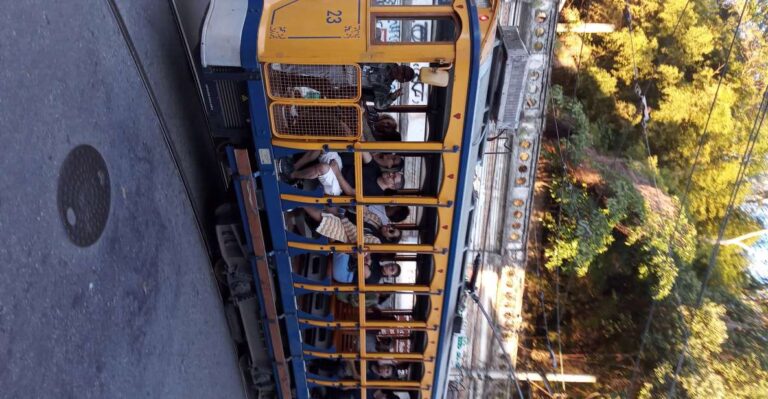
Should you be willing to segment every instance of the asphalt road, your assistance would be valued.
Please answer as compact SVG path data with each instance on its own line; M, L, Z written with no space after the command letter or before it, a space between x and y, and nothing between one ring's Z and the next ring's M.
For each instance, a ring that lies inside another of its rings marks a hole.
M168 2L155 0L117 0L117 18L108 1L69 0L60 2L19 0L3 0L0 21L0 243L0 398L243 398L242 384L198 223L208 227L211 208L220 199L221 185L218 168L207 140L200 106ZM82 144L91 145L103 158L107 173L98 173L95 182L82 177L70 192L76 212L60 212L62 166L70 151ZM107 217L103 231L92 245L77 246L67 232L88 225L92 209L105 210ZM110 199L108 204L94 205L92 192L100 186Z

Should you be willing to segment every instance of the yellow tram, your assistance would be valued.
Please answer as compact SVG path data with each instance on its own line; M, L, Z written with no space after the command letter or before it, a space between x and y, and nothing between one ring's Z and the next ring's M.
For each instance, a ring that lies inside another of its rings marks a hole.
M498 91L501 59L498 36L499 2L493 0L212 0L202 32L200 53L207 110L229 157L228 167L245 229L220 227L222 247L242 248L241 252L224 251L230 265L241 257L256 286L258 303L253 309L263 328L255 335L263 336L273 388L258 390L263 397L302 398L443 398L447 387L449 351L457 305L463 285L466 244L473 207L471 182Z

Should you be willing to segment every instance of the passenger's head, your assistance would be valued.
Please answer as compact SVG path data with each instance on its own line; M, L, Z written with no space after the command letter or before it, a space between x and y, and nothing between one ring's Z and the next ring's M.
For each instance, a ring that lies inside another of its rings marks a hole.
M410 66L404 65L400 65L396 67L393 67L390 71L390 77L400 82L407 82L412 81L415 75L414 70Z
M395 223L399 223L405 220L409 216L410 212L409 207L405 206L398 205L398 206L385 206L385 212L390 221Z
M384 348L382 349L388 350L392 347L394 342L392 338L390 337L379 337L378 340L377 344L377 348Z
M400 172L384 172L377 180L382 187L386 190L401 190L404 186L404 175Z
M393 116L386 114L380 114L377 121L374 124L373 128L377 133L387 134L398 133L397 128L398 127L397 122Z
M393 377L394 373L394 367L389 364L382 364L376 363L372 365L372 371L382 379L388 379Z
M381 235L383 239L382 241L386 243L395 243L399 242L402 237L402 231L398 229L391 224L381 226L380 231Z
M373 392L373 398L376 399L399 399L400 397L393 392L391 391L378 389Z
M392 295L391 291L387 293L382 293L378 294L378 296L377 303L380 305L384 304Z
M385 133L374 131L373 130L373 134L375 141L388 142L402 142L402 137L400 132L396 131L389 133Z
M386 263L382 265L381 270L382 275L386 277L398 277L401 273L401 268L399 264L397 263Z
M403 157L397 154L389 153L374 153L372 156L375 162L382 168L389 169L402 170L404 163Z

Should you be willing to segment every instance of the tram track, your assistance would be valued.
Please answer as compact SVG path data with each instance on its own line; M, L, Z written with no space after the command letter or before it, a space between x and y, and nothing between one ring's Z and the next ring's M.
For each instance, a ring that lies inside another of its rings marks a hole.
M105 0L108 6L132 60L143 86L152 105L154 113L159 123L163 139L176 171L181 181L195 220L195 225L212 267L213 264L211 258L213 254L211 243L205 231L200 212L196 207L193 200L193 192L189 183L189 179L186 175L179 160L178 152L171 137L166 119L161 108L156 94L128 29L122 14L115 0ZM188 47L185 40L185 53L190 57ZM174 14L174 20L178 21ZM172 10L175 6L173 3Z
M190 183L190 178L185 172L180 156L154 88L128 29L123 16L115 0L106 0L115 21L141 81L153 108L154 113L160 126L163 139L171 159L181 181L194 218L195 225L202 243L205 249L208 262L211 280L222 302L222 308L226 308L227 299L222 291L217 278L214 266L219 258L217 242L210 240L216 240L216 234L209 230L202 213L195 205L195 191ZM169 11L175 24L184 49L183 49L196 94L199 111L204 116L205 130L208 131L208 119L201 95L201 87L198 72L195 67L194 53L189 43L189 39L182 25L181 14L175 0L168 0ZM244 398L250 398L248 384L242 371L239 375ZM236 341L231 339L232 349L236 355L239 354ZM207 133L209 147L214 149L214 143L211 136ZM223 174L220 176L226 186L226 180Z

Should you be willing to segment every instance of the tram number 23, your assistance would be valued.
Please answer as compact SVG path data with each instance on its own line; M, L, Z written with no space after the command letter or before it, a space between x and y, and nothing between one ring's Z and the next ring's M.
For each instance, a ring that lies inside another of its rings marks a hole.
M327 10L326 15L326 23L329 24L337 24L342 22L342 11L340 10L333 11L331 10Z

